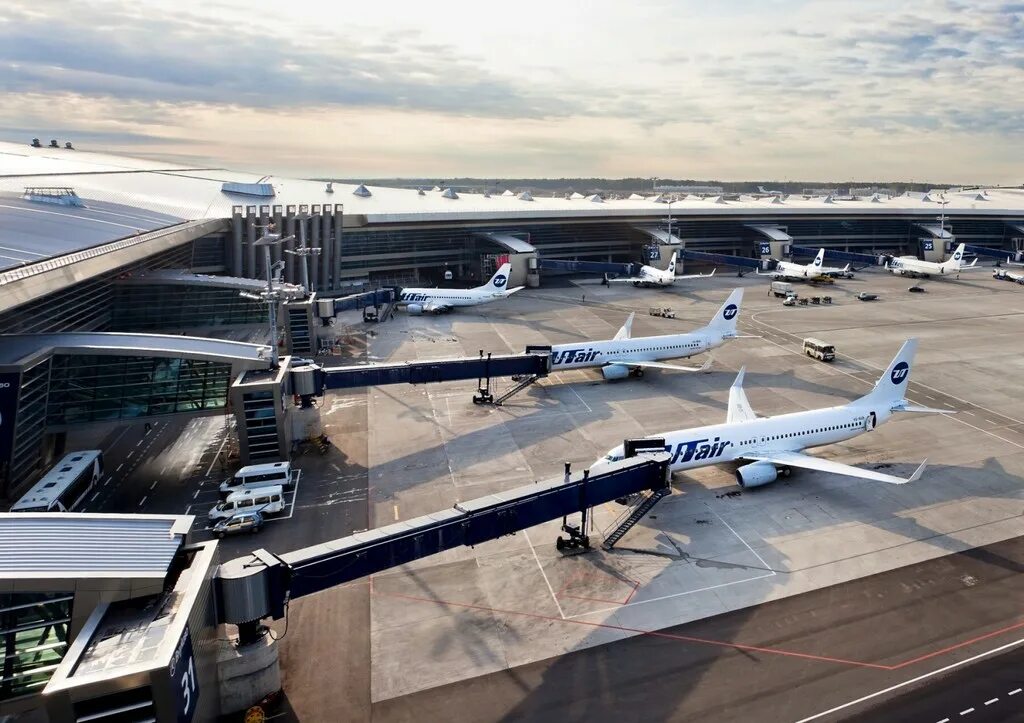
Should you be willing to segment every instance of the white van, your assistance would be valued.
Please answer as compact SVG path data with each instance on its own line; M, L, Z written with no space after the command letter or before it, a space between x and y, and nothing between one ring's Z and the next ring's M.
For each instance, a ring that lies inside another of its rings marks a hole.
M233 477L227 479L220 484L219 488L222 498L238 490L280 485L287 489L291 488L294 482L290 462L269 463L245 466L238 470Z
M264 515L273 514L283 511L285 507L283 486L277 485L258 488L245 488L231 493L228 498L211 508L208 514L208 519L212 522L231 517L236 514L246 512L259 512Z

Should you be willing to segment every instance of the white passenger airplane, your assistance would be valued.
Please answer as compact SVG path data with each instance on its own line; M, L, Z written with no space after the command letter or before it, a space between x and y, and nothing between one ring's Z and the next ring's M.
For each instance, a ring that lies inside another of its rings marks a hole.
M474 306L506 298L524 287L518 287L510 289L506 288L511 268L511 263L504 263L486 284L470 289L418 288L404 288L401 292L398 304L411 314L434 313L442 313L450 311L455 307Z
M635 313L631 314L612 340L595 341L584 344L561 344L552 346L551 361L553 371L592 367L600 367L605 379L621 379L630 375L642 377L645 367L682 371L700 371L710 366L710 359L700 368L661 363L660 359L686 358L713 349L736 337L736 327L744 290L736 289L730 295L708 325L689 333L632 338L631 326Z
M776 481L780 469L796 467L894 484L903 484L917 480L926 466L927 459L906 479L818 458L804 453L803 449L841 442L872 430L898 412L951 413L911 404L905 397L917 340L906 341L885 372L867 395L843 405L758 419L752 410L742 386L745 370L741 369L730 390L726 423L653 435L665 439L665 451L671 454L670 469L674 472L734 461L748 462L735 471L740 487L756 487ZM624 459L623 447L619 446L610 451L590 469Z
M827 276L850 274L850 264L843 268L831 267L823 267L823 261L826 249L821 248L812 262L806 265L783 261L777 261L776 269L764 274L756 271L757 275L769 275L776 279L807 279L811 280Z
M610 283L632 283L638 287L643 286L648 287L655 286L662 287L672 285L676 280L699 278L709 278L714 275L715 269L709 274L675 275L677 252L673 252L667 268L663 270L647 265L642 265L638 276L626 278L607 278Z
M921 277L928 277L934 275L954 275L958 277L960 272L975 268L978 259L976 257L972 264L964 266L963 259L966 244L960 243L950 258L941 263L924 261L912 256L906 256L892 259L885 267L892 273L904 276Z

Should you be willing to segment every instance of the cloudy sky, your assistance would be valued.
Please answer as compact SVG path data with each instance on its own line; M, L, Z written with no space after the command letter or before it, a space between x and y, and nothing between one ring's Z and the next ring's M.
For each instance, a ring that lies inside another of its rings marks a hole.
M353 177L414 176L644 176L736 179L907 180L1009 183L1024 182L1024 2L827 0L573 1L350 0L255 3L250 0L98 1L3 0L0 14L0 139L71 138L80 147L285 174Z

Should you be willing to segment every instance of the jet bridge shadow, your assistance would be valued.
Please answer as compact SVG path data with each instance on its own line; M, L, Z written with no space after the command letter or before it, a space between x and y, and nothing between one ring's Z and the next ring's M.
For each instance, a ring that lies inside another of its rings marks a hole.
M640 630L620 628L616 614L593 624L595 631L562 655L374 704L374 720L415 720L415 710L430 710L442 720L469 716L475 720L525 721L542 720L586 721L615 719L655 721L748 719L763 695L785 696L796 689L824 685L840 674L879 675L874 670L892 668L866 651L856 659L828 657L844 653L815 646L818 639L835 643L832 613L807 614L800 636L791 640L784 624L773 623L775 611L796 599L791 597L608 643L608 629L636 634ZM835 524L860 523L939 547L945 553L956 553L970 560L981 577L1004 578L1024 572L1024 563L989 549L977 549L955 539L959 532L969 533L972 527L944 533L919 520L913 512L972 496L1019 500L1024 479L1010 475L996 459L989 459L980 471L951 466L929 467L931 474L954 476L940 485L928 485L928 474L914 485L890 488L883 501L892 508L883 519L868 513L861 496L876 493L879 487L869 483L815 485L814 472L798 473L787 482L741 493L745 497L797 492L808 500L824 499L847 516ZM859 622L870 626L874 612L861 604L863 584L889 572L880 570L874 574L797 596L817 595L830 610L844 610L843 625ZM906 641L906 655L963 630L962 640L969 640L973 622L965 617L955 630L916 629L922 639ZM884 614L913 616L915 608L929 592L894 597ZM664 555L698 565L701 561L678 556L679 547L659 541L652 550L619 548L615 554ZM791 720L797 717L789 709L759 712L760 721ZM886 644L852 641L842 647L877 652ZM773 587L786 583L784 565L776 564L777 576L766 580ZM606 564L604 553L593 552L595 567L618 572ZM996 479L997 484L961 485L962 479ZM893 465L895 474L909 474L913 465ZM762 542L763 555L771 560L773 545Z

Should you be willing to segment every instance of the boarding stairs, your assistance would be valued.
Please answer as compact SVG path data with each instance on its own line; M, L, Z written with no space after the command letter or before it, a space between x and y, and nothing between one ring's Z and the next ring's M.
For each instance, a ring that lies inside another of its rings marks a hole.
M638 493L639 502L630 508L616 521L617 525L613 531L605 537L602 547L605 551L610 551L621 538L633 527L642 520L645 515L662 499L671 493L671 489L668 485L647 493Z
M536 373L522 376L515 376L511 379L516 383L498 396L494 397L490 392L490 379L487 380L486 386L479 388L477 394L473 398L474 404L488 404L496 406L502 406L505 401L537 382L542 377Z

